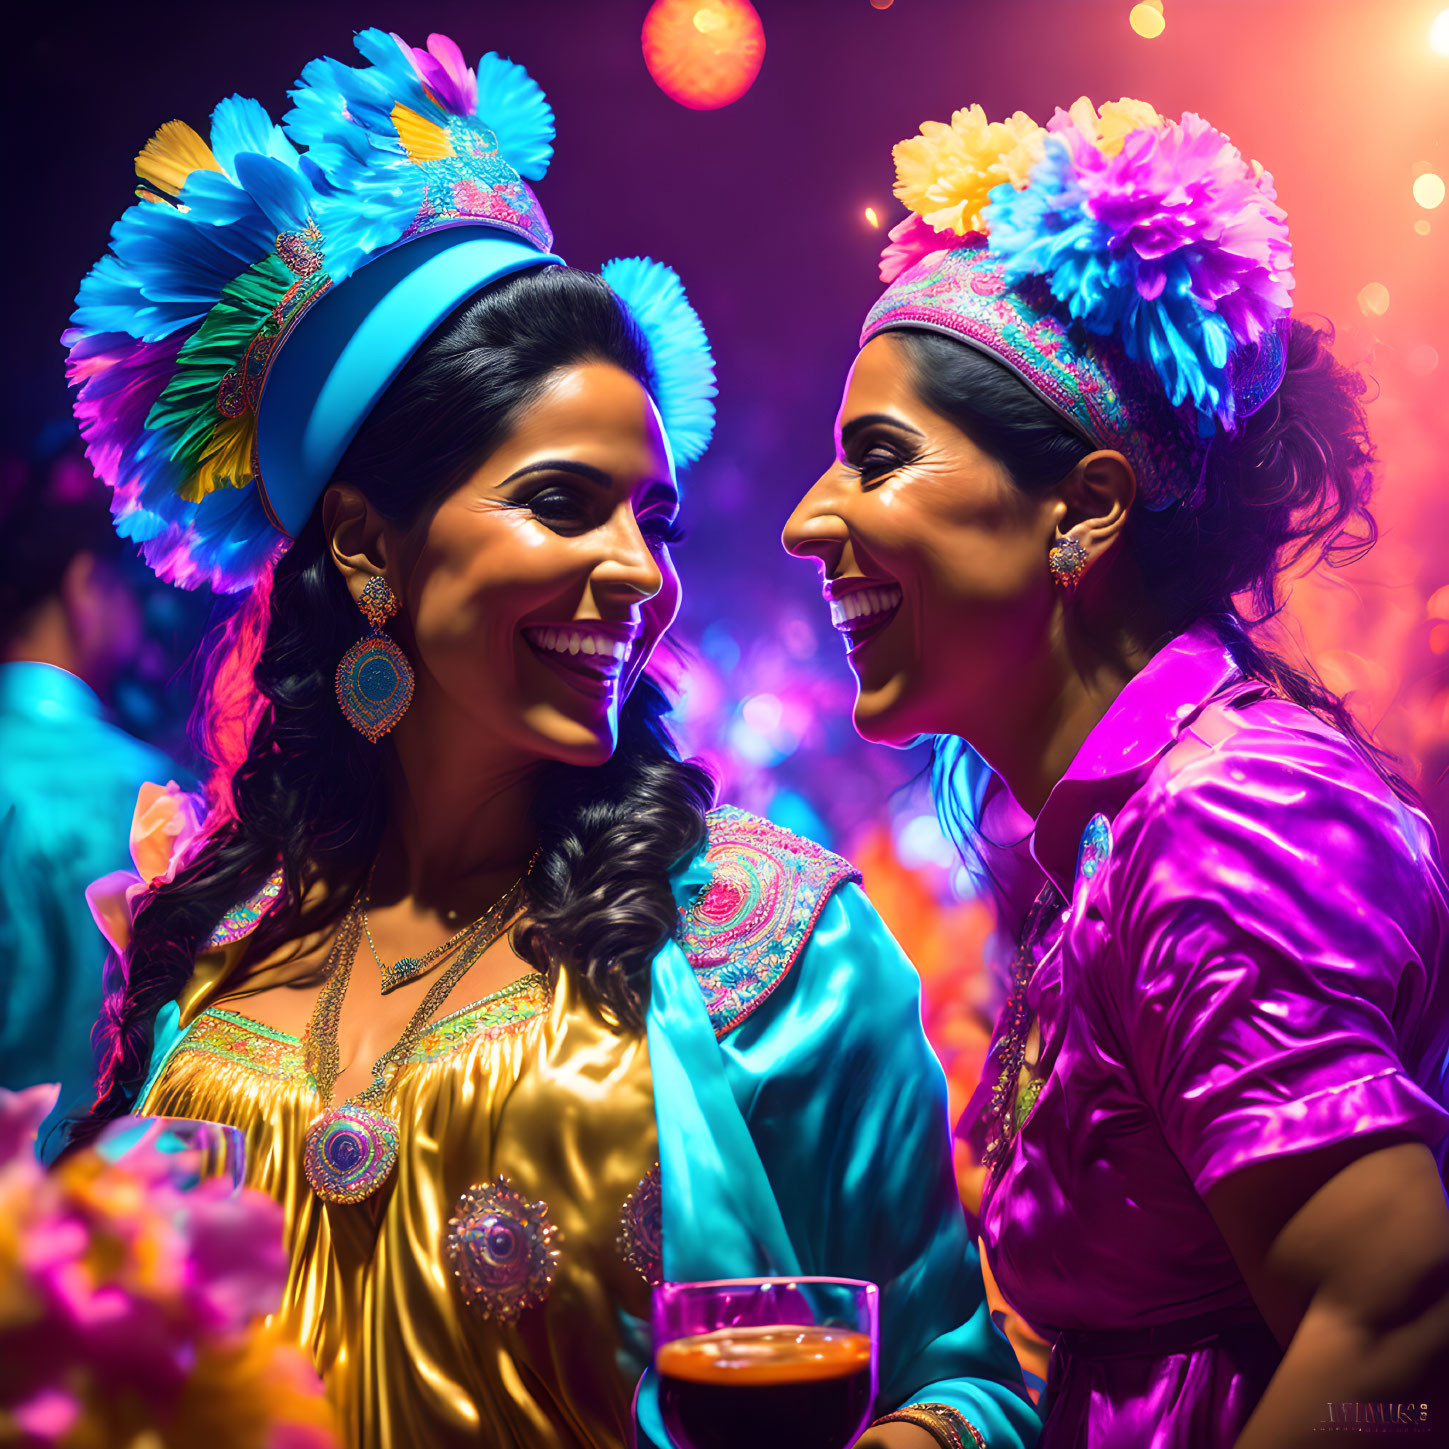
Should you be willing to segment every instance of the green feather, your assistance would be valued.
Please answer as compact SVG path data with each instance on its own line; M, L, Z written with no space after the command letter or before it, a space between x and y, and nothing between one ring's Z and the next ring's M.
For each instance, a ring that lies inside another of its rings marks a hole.
M165 436L167 451L184 477L198 468L203 451L221 417L216 408L217 391L227 373L240 365L251 342L270 319L271 312L297 279L277 254L270 253L231 282L180 353L175 374L148 414L146 427Z

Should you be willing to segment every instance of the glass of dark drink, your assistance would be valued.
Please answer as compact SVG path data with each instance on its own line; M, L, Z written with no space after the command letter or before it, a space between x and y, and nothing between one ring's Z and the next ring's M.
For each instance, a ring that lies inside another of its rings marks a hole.
M778 1444L797 1449L849 1449L868 1424L877 1388L878 1290L874 1283L846 1279L799 1277L664 1283L653 1291L653 1330L660 1408L665 1425L677 1449L739 1449Z

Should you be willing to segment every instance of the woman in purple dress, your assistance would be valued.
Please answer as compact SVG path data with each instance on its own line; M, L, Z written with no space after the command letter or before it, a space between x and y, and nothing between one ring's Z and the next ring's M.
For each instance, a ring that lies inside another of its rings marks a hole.
M1052 1342L1043 1449L1276 1449L1333 1443L1347 1422L1449 1443L1449 1291L1449 1214L1442 1175L1449 1127L1449 898L1432 831L1405 788L1335 697L1264 649L1253 624L1274 612L1283 569L1364 546L1372 537L1362 380L1333 360L1327 334L1289 316L1291 253L1270 177L1196 115L1169 123L1139 101L1093 108L1085 99L1041 128L1021 114L991 125L975 106L897 146L898 192L913 214L895 230L838 419L837 459L796 508L784 535L792 553L816 559L859 686L854 720L865 738L895 744L936 735L938 802L981 851L1020 816L1036 893L985 1076L960 1128L988 1168L981 1231L1004 1296Z

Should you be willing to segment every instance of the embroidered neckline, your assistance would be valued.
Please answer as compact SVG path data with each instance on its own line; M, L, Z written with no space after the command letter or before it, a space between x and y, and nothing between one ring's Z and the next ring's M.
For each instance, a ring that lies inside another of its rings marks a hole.
M301 1037L218 1005L201 1011L176 1047L176 1054L193 1053L240 1065L262 1075L306 1084L311 1080L305 1064L305 1044ZM531 973L433 1022L404 1063L439 1061L475 1040L504 1037L547 1010L550 998L549 982L537 973Z

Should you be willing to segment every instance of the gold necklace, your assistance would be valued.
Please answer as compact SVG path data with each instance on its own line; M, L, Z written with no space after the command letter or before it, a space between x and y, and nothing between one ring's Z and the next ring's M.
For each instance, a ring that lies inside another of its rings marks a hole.
M381 974L381 992L385 995L422 974L426 969L447 956L454 949L463 944L470 934L479 928L485 916L469 923L440 945L431 949L421 956L403 956L390 965L382 960L370 930L365 904L361 914L363 932L369 948Z
M374 1193L389 1177L397 1159L398 1123L380 1106L403 1059L426 1030L434 1014L466 972L510 924L515 912L511 911L526 877L522 877L475 923L477 933L446 971L432 984L397 1043L374 1062L372 1082L341 1105L325 1107L310 1123L303 1143L304 1171L314 1191L329 1202L354 1203ZM326 964L326 977L309 1022L306 1043L307 1064L320 1099L329 1104L340 1068L338 1033L340 1014L363 930L364 893L356 899L341 922Z
M370 872L362 894L362 929L370 951L381 975L381 993L385 995L419 976L429 967L444 959L452 950L465 944L471 933L481 927L495 906L474 921L464 926L445 941L420 956L403 956L390 965L383 961L371 933L366 910L371 903L372 872ZM514 888L529 874L541 851L535 850Z

